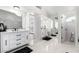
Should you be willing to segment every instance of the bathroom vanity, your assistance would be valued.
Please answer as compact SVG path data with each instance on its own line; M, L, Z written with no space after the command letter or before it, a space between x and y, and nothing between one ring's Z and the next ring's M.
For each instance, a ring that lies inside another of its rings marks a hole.
M28 35L27 31L17 31L13 32L1 32L0 35L0 52L5 52L15 49L24 45L28 44Z

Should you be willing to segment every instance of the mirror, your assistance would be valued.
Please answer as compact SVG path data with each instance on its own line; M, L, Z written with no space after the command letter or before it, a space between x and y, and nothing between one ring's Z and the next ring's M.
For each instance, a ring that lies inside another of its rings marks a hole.
M8 10L10 8L7 8L7 10L1 9L0 7L0 22L1 22L5 23L3 24L6 25L8 29L11 29L16 28L17 29L22 28L22 17L17 15L17 14ZM13 10L14 10L14 9L10 9ZM17 10L15 10L15 11L16 11ZM6 9L6 8L5 8L5 9Z
M49 18L43 15L41 16L41 35L42 35L42 38L46 38L45 40L49 40L49 39L52 39L52 37L55 37L58 36L58 18L55 19L55 17L53 19L52 18ZM48 39L47 39L48 38Z
M61 29L61 41L62 43L73 44L75 43L75 26L76 16L67 16L62 18Z

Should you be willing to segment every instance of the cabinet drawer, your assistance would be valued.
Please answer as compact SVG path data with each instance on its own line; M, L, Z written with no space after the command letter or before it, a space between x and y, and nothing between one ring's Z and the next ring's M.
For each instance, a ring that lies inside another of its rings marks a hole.
M16 35L16 37L26 36L28 34L25 32L18 32Z
M18 42L17 41L16 46L19 47L23 45L25 44L21 41L22 42Z
M21 34L16 34L17 37L21 36Z
M22 44L22 42L20 42L15 44L18 46L21 46Z
M23 35L19 37L16 37L16 41L20 41L27 40L29 38L27 36Z
M22 39L21 38L17 38L16 41L21 41Z
M28 40L24 38L21 39L17 41L16 40L16 45L19 46L21 46L28 43Z

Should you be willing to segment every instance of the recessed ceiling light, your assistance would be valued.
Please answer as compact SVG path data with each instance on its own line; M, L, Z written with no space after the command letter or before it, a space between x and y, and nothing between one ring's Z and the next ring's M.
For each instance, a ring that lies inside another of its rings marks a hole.
M19 6L13 6L13 8L17 9L21 9L20 8Z

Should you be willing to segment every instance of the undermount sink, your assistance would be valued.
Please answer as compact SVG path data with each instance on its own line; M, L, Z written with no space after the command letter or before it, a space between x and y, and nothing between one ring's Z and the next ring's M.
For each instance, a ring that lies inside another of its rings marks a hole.
M41 39L48 41L49 41L49 40L53 38L50 38L52 37L46 36Z

